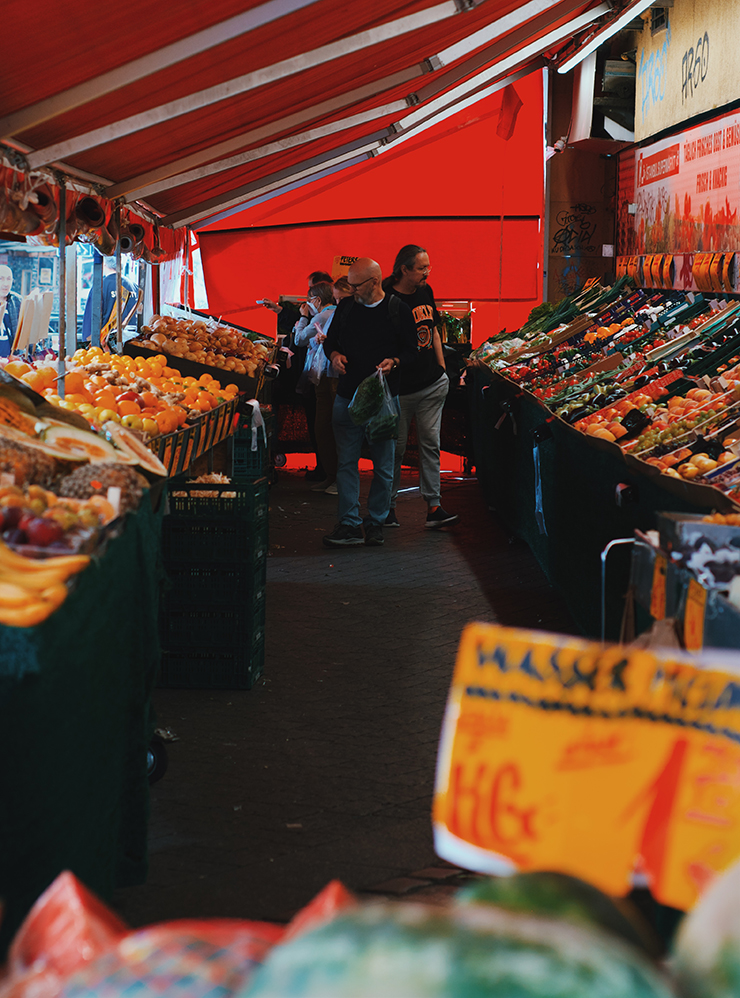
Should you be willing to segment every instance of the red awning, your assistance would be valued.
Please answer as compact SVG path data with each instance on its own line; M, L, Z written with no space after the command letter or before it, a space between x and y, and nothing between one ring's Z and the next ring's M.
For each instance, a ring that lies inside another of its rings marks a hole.
M221 0L216 4L182 0L174 5L132 0L122 9L82 0L53 5L32 20L26 0L9 0L3 10L5 38L13 40L3 50L0 141L23 154L31 172L54 164L98 185L99 193L152 207L169 225L183 225L314 174L371 159L379 150L420 132L467 102L491 95L511 78L539 67L614 14L594 0L446 0L373 0L372 4L345 5L337 0Z

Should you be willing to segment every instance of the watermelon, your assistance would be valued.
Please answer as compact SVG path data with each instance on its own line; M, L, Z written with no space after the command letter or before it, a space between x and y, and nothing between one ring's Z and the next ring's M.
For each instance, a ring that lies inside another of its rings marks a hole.
M650 963L634 949L600 931L540 917L532 917L478 904L445 909L422 905L381 902L357 906L327 924L276 946L245 988L235 993L243 998L443 998L669 998L671 991Z
M549 916L586 926L599 927L644 950L652 956L656 956L660 948L658 942L637 911L623 902L619 908L614 900L592 885L576 877L553 871L521 873L504 877L490 877L474 882L456 895L456 903L474 903L494 905L512 911Z

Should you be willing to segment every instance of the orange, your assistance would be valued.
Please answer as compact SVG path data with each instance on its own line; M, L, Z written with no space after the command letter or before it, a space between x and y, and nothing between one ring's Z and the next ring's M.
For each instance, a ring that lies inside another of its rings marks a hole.
M5 365L5 371L9 374L17 378L21 378L24 374L28 373L31 369L29 365L21 361L11 361Z
M171 411L177 416L178 426L182 426L185 422L188 415L188 411L183 406L175 404L171 407Z
M174 431L177 427L177 417L169 409L159 413L154 417L161 433L166 434Z
M142 400L145 404L145 406L150 407L157 405L158 399L156 395L151 392L146 391L141 393Z
M46 365L38 369L38 373L42 376L44 383L47 387L53 386L56 382L57 376L57 370L52 366Z
M162 372L163 376L170 378L179 376L179 370L165 366L164 365Z
M204 391L199 393L197 397L197 401L200 405L201 411L209 411L214 406L214 397L209 393Z
M118 412L120 416L131 415L140 415L141 411L141 408L138 403L132 400L123 400L118 403Z
M37 371L30 370L21 376L21 380L35 391L41 393L45 390L45 384L42 375Z
M111 392L99 392L94 397L94 404L99 408L109 409L117 411L117 407L115 395Z

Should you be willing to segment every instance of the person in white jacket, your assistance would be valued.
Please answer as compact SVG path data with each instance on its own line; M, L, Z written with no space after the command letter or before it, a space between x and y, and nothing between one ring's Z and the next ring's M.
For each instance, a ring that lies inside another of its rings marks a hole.
M312 491L336 495L337 491L335 482L337 467L336 448L332 426L332 412L337 380L330 363L321 346L326 338L326 331L336 308L332 284L328 282L321 282L308 288L307 302L301 305L302 316L293 327L293 338L296 346L307 346L305 365L298 387L307 381L315 386L316 406L314 428L318 459L326 474L326 479L312 486Z

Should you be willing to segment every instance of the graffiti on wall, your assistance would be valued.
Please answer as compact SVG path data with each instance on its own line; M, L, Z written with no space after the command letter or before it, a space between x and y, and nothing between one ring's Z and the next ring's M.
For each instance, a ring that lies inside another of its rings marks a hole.
M709 36L706 30L703 36L698 39L695 46L690 47L684 54L682 58L682 103L693 97L695 92L706 79L709 65Z
M645 47L640 54L638 73L642 94L641 109L643 122L653 106L665 100L668 75L667 63L671 40L671 29L670 20L667 20L666 30L662 45L654 50L647 57Z
M594 237L596 233L596 221L590 217L596 212L596 208L592 205L580 203L558 212L556 219L557 228L552 236L552 253L567 255L577 255L583 253L591 254L595 252Z

